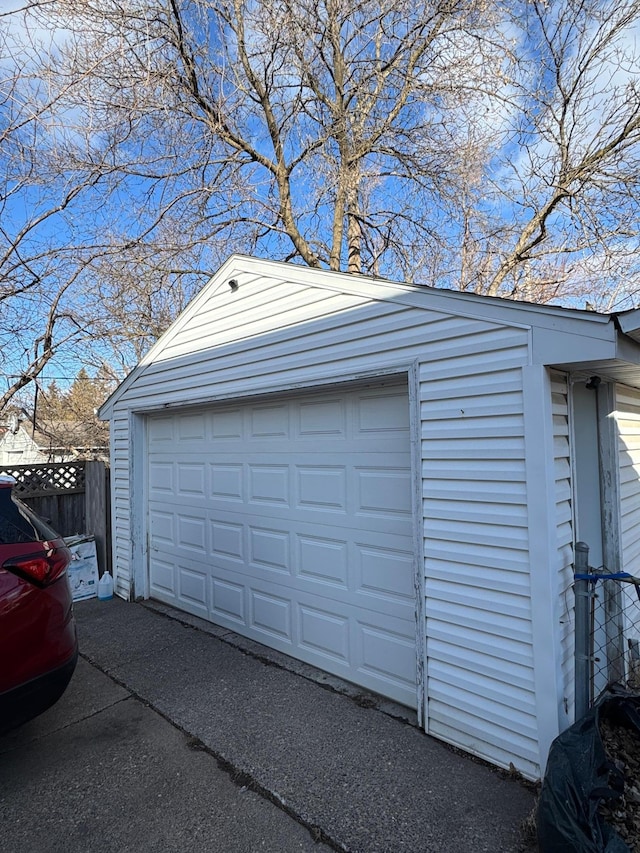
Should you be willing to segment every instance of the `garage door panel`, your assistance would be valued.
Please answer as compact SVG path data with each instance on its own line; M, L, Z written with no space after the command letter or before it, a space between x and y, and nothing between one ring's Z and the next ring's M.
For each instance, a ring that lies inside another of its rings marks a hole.
M171 602L172 605L185 612L203 619L209 619L208 612L202 605L187 598L177 598ZM160 594L153 596L161 601L166 601Z
M411 553L389 548L377 548L368 543L357 543L357 559L354 560L355 578L354 584L360 593L378 597L388 602L400 601L413 608L415 600L413 558Z
M391 536L398 535L406 538L407 525L411 521L399 513L398 515L386 514L380 511L344 511L331 506L319 507L289 507L257 502L245 505L245 512L251 514L256 521L265 524L282 522L294 527L296 531L302 532L313 529L321 530L324 535L330 535L332 530L340 531L342 537L342 531L361 530L364 535L380 533ZM224 510L220 507L213 510L214 514L224 517L232 516L234 512L228 505ZM234 515L238 516L238 509Z
M209 465L210 481L209 494L211 498L223 503L236 503L245 500L244 477L244 464L215 462Z
M242 408L232 408L212 411L210 415L210 435L214 441L219 442L226 440L233 440L234 442L243 437L243 429L244 417Z
M205 555L208 551L207 534L207 523L206 518L186 513L176 513L177 528L176 545L179 547Z
M350 603L299 592L296 602L286 598L286 589L280 594L255 583L250 590L252 605L252 619L249 627L257 629L257 633L272 635L307 652L303 659L326 669L320 658L331 658L352 666L355 661L358 670L372 678L383 678L385 682L403 690L408 687L415 693L415 634L407 620L369 611L361 611L356 615ZM298 616L294 624L290 618L294 611Z
M160 416L155 416L148 422L148 439L150 448L156 446L173 443L174 435L174 416L168 416L162 417Z
M205 413L188 413L177 416L177 437L180 442L188 441L189 443L203 441L206 439L207 429L207 418Z
M150 508L149 515L149 524L151 541L159 544L165 544L174 545L176 541L174 528L175 516L173 512L157 509Z
M227 437L207 440L205 444L207 448L215 447L216 453L223 457L229 457L229 461L237 460L238 442L244 442L248 456L243 458L258 461L262 458L277 458L280 454L292 451L292 444L303 450L308 450L330 460L335 453L367 453L374 456L378 454L397 453L400 439L388 433L378 437L372 432L347 438L337 437L330 441L321 436L278 436L253 438L249 435L242 437ZM174 441L155 444L149 448L153 453L170 450L176 459L187 458L197 448L192 441L186 441L180 444Z
M248 433L250 438L281 438L290 436L290 407L285 403L280 404L268 404L251 407L248 424Z
M369 437L374 433L378 435L403 434L409 436L409 416L408 401L404 392L394 393L377 393L373 392L357 395L355 400L356 410L355 424L358 432Z
M328 598L359 609L413 621L416 600L413 591L413 559L410 552L386 547L376 547L375 540L384 541L384 534L378 534L372 543L302 534L289 535L288 531L229 523L211 522L212 544L208 549L194 544L192 537L188 544L172 543L166 540L152 542L152 553L179 560L189 555L191 565L214 576L241 577L249 581L256 578L275 584L281 584L293 594L297 592ZM308 530L317 533L317 529L309 525ZM193 530L187 527L187 531L193 538Z
M211 611L213 615L225 620L228 625L228 619L236 626L246 626L247 621L246 614L246 590L244 585L217 577L213 577L211 585Z
M301 604L298 609L298 621L299 643L314 659L318 656L329 661L336 662L342 666L349 666L351 655L349 618L314 606ZM315 660L316 664L323 668L327 665Z
M358 502L356 511L360 514L375 515L397 515L410 518L411 512L410 472L403 468L383 467L379 466L368 468L359 467L356 471L357 497Z
M175 488L174 477L174 468L173 463L160 461L151 461L149 467L149 489L151 495L158 494L161 499L168 494L173 496Z
M244 525L239 523L229 521L217 520L210 520L211 540L211 551L215 558L226 560L231 560L235 563L245 561L245 548Z
M215 565L202 567L213 579L229 583L243 583L249 588L259 589L265 592L272 591L280 598L299 602L316 603L323 611L345 614L356 612L376 624L397 624L393 620L399 620L408 624L407 633L414 638L414 618L415 608L413 603L400 597L392 599L373 594L367 590L356 591L337 584L319 583L301 575L286 575L266 570L260 573L253 571L245 565L236 567L231 564L223 565L219 562Z
M180 602L186 602L193 607L197 607L203 611L207 611L207 587L208 575L206 571L186 565L178 565L178 597Z
M249 569L255 569L261 574L264 570L281 574L291 575L290 538L289 531L258 527L251 525L248 528L249 554Z
M333 587L338 587L344 590L348 589L349 550L347 541L338 539L319 536L314 527L313 533L296 535L296 571L300 577L313 583L327 584Z
M292 627L292 602L288 595L288 590L285 589L286 595L280 596L271 590L250 588L249 592L250 612L250 621L249 626L257 637L262 637L266 636L276 638L281 642L285 641L288 645L293 646Z
M415 602L407 388L396 387L314 395L281 401L148 418L149 466L148 469L151 595L394 699L415 706Z
M162 560L152 556L150 559L150 584L152 594L167 595L175 598L176 590L175 577L176 571L174 561Z
M360 530L366 537L381 535L393 537L400 536L407 542L407 526L411 521L399 513L396 517L378 512L346 513L320 510L315 512L260 502L238 506L233 502L220 502L204 499L173 498L169 496L164 501L150 500L149 505L150 511L166 512L169 507L175 512L179 506L184 513L206 510L208 519L232 523L251 517L257 525L281 527L289 526L302 533L315 530L321 531L323 536L331 537L331 531L339 531L338 537L342 538L342 531Z
M152 581L154 561L160 558L167 564L171 558L176 565L184 564L193 568L201 567L210 576L227 582L240 581L247 584L257 580L279 590L281 596L294 596L306 595L356 609L362 613L376 614L382 619L389 617L407 620L413 628L415 613L415 599L410 593L412 562L408 554L398 554L394 563L389 554L365 553L362 564L358 565L359 557L354 543L345 543L341 555L342 563L324 563L316 557L314 561L287 566L281 550L282 541L270 541L263 536L253 559L244 560L237 555L216 554L202 559L200 551L166 543L152 546ZM238 543L238 531L231 531Z
M176 479L177 483L176 494L179 497L183 496L190 497L198 497L205 498L206 494L205 487L205 467L204 463L189 463L178 461L176 463Z
M412 696L415 692L416 672L415 636L408 636L402 625L397 624L398 630L394 631L376 624L358 622L357 630L358 636L357 650L359 671L372 679L379 680L388 686L387 692L404 691Z
M347 402L342 398L311 400L297 404L295 411L296 437L331 438L347 438Z
M248 503L270 504L281 507L290 508L290 471L288 465L272 465L256 463L252 463L247 466L248 480Z
M298 510L309 511L347 513L347 470L346 466L316 464L306 466L296 466L295 474L296 478L296 506Z

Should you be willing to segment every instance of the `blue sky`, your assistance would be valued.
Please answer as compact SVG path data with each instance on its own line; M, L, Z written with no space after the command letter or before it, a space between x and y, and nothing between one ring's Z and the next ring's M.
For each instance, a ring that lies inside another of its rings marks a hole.
M87 295L99 277L118 266L118 241L139 241L158 210L167 209L156 245L176 249L163 263L178 266L178 249L193 233L204 241L190 261L199 269L186 281L187 292L193 292L233 250L284 259L291 251L290 239L274 230L252 226L251 217L273 204L273 188L259 165L218 169L219 144L209 147L211 137L199 114L190 123L161 108L137 119L126 142L127 123L111 125L112 116L81 103L67 105L41 127L51 150L82 143L85 155L99 152L109 132L118 133L117 156L121 161L155 157L145 173L121 175L119 183L105 179L82 194L82 204L54 215L37 230L31 252L39 245L55 250L50 257L33 260L32 273L46 275L55 286L81 267L87 247L115 247L106 259L83 270L68 292L69 308L78 316L94 307ZM419 193L390 157L380 154L363 159L361 168L369 174L363 204L367 194L379 199L370 219L398 226L404 202L412 201L405 226L408 239L415 239L415 273L423 283L457 286L460 258L453 249L460 243L463 229L458 196L447 197L446 175L463 164L462 152L468 138L484 140L489 156L481 169L472 159L466 165L478 168L478 180L467 187L473 205L479 252L491 258L482 242L492 236L480 230L481 220L499 222L505 246L510 222L525 221L531 207L548 189L553 151L543 123L534 130L525 109L540 110L541 99L529 101L524 93L536 86L539 95L547 89L548 129L551 134L559 105L551 72L540 72L543 56L534 41L535 27L526 34L506 18L495 30L495 50L517 49L523 59L515 78L503 80L492 93L479 91L460 58L472 56L471 43L456 34L434 59L433 82L448 74L452 86L426 110L416 99L406 113L406 128L416 154L421 149L437 163L437 144L446 145L438 169ZM588 142L604 141L611 128L605 116L616 106L610 91L618 87L621 109L627 93L640 84L640 30L636 21L620 37L615 56L581 78L588 106L574 128L576 152ZM294 202L305 237L327 240L332 200L331 144L292 171ZM637 237L621 234L608 242L620 268L611 268L612 257L593 248L578 266L573 279L579 285L580 275L613 283L609 297L601 293L603 306L631 307L638 272L627 253L636 250ZM0 223L9 236L38 211L59 202L80 172L69 157L67 170L60 176L36 182L6 202ZM16 327L14 338L0 335L5 374L20 372L24 350L32 347L53 289L44 288L4 313ZM260 154L273 155L263 122L236 109L230 113ZM43 375L72 377L85 359L86 345L68 347ZM290 153L316 133L318 114L301 115L284 142ZM588 224L582 210L570 221L560 208L549 223L571 240ZM282 121L293 92L300 93L289 68L279 69L280 99L277 110ZM68 35L64 30L31 30L31 40L42 40L42 50L64 48ZM466 86L464 98L459 98L459 126L451 126L444 105ZM18 16L0 21L11 39L26 34ZM392 259L380 262L378 274L401 278L404 270ZM546 27L554 28L567 3L547 5ZM147 257L137 260L132 275L139 275L154 254L153 233L148 235ZM559 28L559 39L567 37L566 68L570 68L579 44ZM244 224L216 231L228 211L245 218ZM219 96L239 100L233 92L233 70L230 66ZM372 62L372 44L364 28L359 28L359 46ZM605 230L618 208L601 205L599 226ZM181 180L160 178L163 171L178 164L185 172ZM6 73L23 54L15 52L0 59ZM582 305L585 296L566 291L563 302ZM416 222L426 227L424 244L411 231ZM176 281L175 271L157 278L163 288ZM26 104L38 102L33 89L20 90ZM5 0L2 12L23 7L19 0ZM209 23L213 50L220 47L219 35ZM415 21L397 19L394 34ZM257 27L250 35L253 48L260 47ZM607 197L615 201L617 188L612 181ZM65 321L68 333L78 332L72 321ZM7 113L7 104L0 106L0 122ZM173 140L177 148L167 154L167 145ZM583 33L585 44L596 30ZM531 3L522 6L532 19ZM179 145L187 132L190 144ZM518 197L509 198L505 191L511 189ZM209 197L201 190L210 185Z

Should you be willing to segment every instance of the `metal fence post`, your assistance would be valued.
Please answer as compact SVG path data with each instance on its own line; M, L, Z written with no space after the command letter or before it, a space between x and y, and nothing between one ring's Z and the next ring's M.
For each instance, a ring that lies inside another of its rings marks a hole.
M575 610L575 719L579 720L586 714L590 706L590 669L591 653L590 618L591 584L589 580L584 577L574 580ZM575 545L575 562L574 567L576 576L585 576L589 574L588 558L589 550L587 543L579 541Z

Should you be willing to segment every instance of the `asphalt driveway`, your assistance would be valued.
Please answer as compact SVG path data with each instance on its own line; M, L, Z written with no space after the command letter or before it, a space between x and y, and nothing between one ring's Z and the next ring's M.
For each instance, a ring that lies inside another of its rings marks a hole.
M234 853L340 850L367 853L482 853L517 853L527 847L520 828L535 802L532 792L519 781L448 749L412 725L411 714L231 633L164 607L93 600L76 604L82 658L66 695L50 712L0 739L0 833L3 849L15 853L59 851L216 851Z

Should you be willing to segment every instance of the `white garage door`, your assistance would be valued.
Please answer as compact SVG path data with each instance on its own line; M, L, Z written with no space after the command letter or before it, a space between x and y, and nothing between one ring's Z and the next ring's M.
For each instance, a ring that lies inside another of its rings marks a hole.
M308 395L148 418L148 476L151 596L231 629L407 705L416 706L415 601L412 538L409 424L406 385Z

